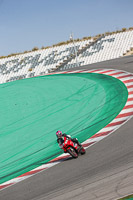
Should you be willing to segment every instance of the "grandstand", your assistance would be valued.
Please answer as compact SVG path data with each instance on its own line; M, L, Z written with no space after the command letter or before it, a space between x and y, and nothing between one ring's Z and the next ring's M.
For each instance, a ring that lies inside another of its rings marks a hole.
M44 75L44 74L57 69L62 63L73 56L75 51L72 43L71 43L63 45L35 51L23 54L17 55L11 57L7 57L2 59L0 59L0 83L2 83L16 80L24 78L29 78L35 76ZM93 40L94 39L87 39L87 40L76 42L75 45L76 50L79 51L89 45Z
M81 54L78 57L78 59L82 65L86 65L103 61L117 58L122 57L128 51L133 47L133 30L130 31L122 32L109 35L105 36L107 35L104 36L94 44L92 45L88 48ZM67 70L76 66L76 59L74 58L66 65L62 68L60 69L63 70Z
M21 79L28 78L36 76L43 75L50 72L58 70L62 71L63 70L68 70L78 66L82 66L103 61L121 57L127 54L127 52L132 52L133 44L133 28L127 29L129 30L124 29L121 31L110 33L106 33L102 35L98 35L97 37L88 38L75 42L75 47L72 42L64 44L58 46L54 45L52 47L46 48L39 50L25 53L6 57L0 59L0 83L3 83ZM77 58L75 52L75 48L77 52Z

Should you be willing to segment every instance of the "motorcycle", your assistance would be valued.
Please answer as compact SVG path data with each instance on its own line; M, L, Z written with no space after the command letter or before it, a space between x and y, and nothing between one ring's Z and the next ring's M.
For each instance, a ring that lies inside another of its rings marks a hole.
M81 154L82 155L86 153L85 148L84 150L83 146L79 146L77 143L72 141L72 140L67 139L65 140L64 140L62 144L59 144L60 148L64 150L64 153L68 153L74 158L78 158L78 155Z

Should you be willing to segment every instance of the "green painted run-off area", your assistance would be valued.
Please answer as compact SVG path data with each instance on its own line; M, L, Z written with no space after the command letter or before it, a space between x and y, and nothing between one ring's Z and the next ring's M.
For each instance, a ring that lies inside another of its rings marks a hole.
M133 195L129 195L129 196L122 198L118 199L121 200L133 200Z
M66 133L70 134L73 137L77 137L81 143L82 142L89 138L104 127L116 117L122 109L127 101L128 93L124 84L120 81L112 77L105 75L83 73L79 74L73 74L51 75L21 80L3 84L0 85L0 183L4 182L20 175L45 163L63 153L59 148L57 143L55 134L57 130L61 130Z

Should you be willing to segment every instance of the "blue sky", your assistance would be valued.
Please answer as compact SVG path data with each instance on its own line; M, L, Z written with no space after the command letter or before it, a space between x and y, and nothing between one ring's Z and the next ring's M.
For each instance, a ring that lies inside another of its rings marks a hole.
M73 32L75 38L82 38L86 36L93 36L97 34L102 33L109 31L113 31L118 30L124 27L133 27L133 0L0 0L0 56L9 54L13 53L22 52L26 50L30 50L36 46L40 48L43 46L49 46L56 43L63 41L69 40L70 33Z

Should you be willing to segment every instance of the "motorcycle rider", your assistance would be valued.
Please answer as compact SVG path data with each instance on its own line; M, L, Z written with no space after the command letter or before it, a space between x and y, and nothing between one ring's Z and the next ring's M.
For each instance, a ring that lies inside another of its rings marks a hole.
M76 143L81 147L83 146L79 143L79 142L77 138L71 138L71 136L64 133L63 135L62 131L58 130L56 133L57 139L58 144L62 144L65 142L63 141L67 139L72 141Z

